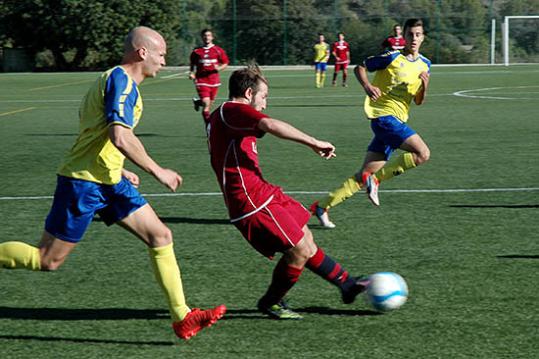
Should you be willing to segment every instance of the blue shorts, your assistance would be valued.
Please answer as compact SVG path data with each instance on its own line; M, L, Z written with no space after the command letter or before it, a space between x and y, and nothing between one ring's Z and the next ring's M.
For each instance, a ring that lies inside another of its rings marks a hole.
M96 213L100 216L107 225L111 225L127 216L147 203L147 202L125 177L118 184L112 185L101 184L62 176L58 176L56 189L51 209L45 223L45 230L52 235L64 241L76 243L80 241Z
M368 151L380 153L384 153L386 162L388 160L393 152L400 147L405 140L416 133L416 132L407 125L393 116L382 116L382 117L371 119L371 128L374 133L374 137L368 147Z
M325 62L315 62L314 64L316 72L317 71L323 72L326 71L327 65L327 63Z

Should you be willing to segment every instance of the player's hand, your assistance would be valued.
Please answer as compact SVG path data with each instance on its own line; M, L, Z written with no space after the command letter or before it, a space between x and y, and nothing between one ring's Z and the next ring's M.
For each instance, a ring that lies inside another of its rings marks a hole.
M182 177L176 172L172 170L164 168L162 168L154 174L155 178L162 184L169 189L174 192L177 188L181 186L183 181Z
M427 72L424 71L420 73L419 78L421 79L424 89L427 89L429 82L430 78L430 74Z
M312 147L313 151L315 152L320 156L327 159L332 159L330 158L336 157L335 150L335 146L330 143L329 142L316 140L314 145Z
M382 95L382 94L381 90L377 87L370 84L366 84L364 87L364 89L367 95L373 101L375 101L379 99Z
M126 178L135 188L139 188L138 187L140 183L140 180L137 174L134 173L125 169L122 169L122 176Z
M195 78L196 78L194 73L192 72L190 72L189 75L189 79L191 80L195 80Z

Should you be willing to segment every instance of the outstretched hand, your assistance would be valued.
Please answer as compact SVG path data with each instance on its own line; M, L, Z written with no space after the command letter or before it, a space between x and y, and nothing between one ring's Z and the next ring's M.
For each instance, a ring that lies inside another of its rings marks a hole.
M313 150L315 152L320 156L327 159L332 159L330 158L336 157L335 150L335 146L330 143L329 142L316 140L315 144L311 147Z

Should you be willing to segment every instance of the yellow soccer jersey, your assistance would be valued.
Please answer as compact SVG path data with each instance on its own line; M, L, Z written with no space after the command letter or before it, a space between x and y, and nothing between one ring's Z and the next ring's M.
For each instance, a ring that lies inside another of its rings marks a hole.
M328 61L329 59L329 46L327 43L323 42L324 43L316 43L314 46L315 55L314 58L314 62L321 62L323 63Z
M369 72L376 71L372 85L377 87L381 90L382 95L378 100L374 102L367 96L364 103L365 112L368 118L377 118L383 116L392 115L404 122L408 120L410 104L420 88L422 83L419 77L421 72L430 72L431 61L421 55L414 61L409 60L398 51L391 51L380 55L367 58L364 62L364 65Z
M120 182L125 157L113 144L109 138L108 132L110 124L118 124L132 129L138 124L142 114L142 100L135 82L120 65L103 73L88 91L81 104L79 111L79 136L58 171L58 175L105 184L115 184Z

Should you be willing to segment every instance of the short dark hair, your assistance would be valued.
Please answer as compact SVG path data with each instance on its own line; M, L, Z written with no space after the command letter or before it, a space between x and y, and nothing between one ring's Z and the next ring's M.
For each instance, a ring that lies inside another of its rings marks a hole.
M416 27L420 26L424 28L423 22L421 19L415 18L410 19L406 20L405 25L404 23L403 33L405 33L408 28Z
M207 32L211 32L213 35L213 31L209 28L203 28L205 29L201 30L200 35L201 37L204 36L205 33Z
M229 81L229 99L235 98L244 97L247 89L251 88L256 95L257 90L258 92L260 82L267 84L267 81L262 72L260 68L255 62L249 63L246 67L236 70L231 74Z

